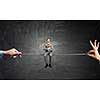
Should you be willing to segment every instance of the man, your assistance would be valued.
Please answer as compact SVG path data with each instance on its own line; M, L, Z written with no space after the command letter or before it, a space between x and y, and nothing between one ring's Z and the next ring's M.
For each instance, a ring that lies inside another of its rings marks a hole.
M21 58L22 52L20 52L14 48L9 50L4 51L0 50L0 57L5 56L3 55L10 57L17 58L15 57L20 56Z
M43 46L44 54L45 67L46 69L49 65L50 68L52 68L51 63L51 59L53 52L53 46L50 39L47 39L46 43L44 43L44 48Z
M90 43L92 47L92 51L91 49L87 54L89 56L99 61L100 63L100 55L98 51L99 47L99 41L97 44L97 40L94 41L94 45L90 39Z

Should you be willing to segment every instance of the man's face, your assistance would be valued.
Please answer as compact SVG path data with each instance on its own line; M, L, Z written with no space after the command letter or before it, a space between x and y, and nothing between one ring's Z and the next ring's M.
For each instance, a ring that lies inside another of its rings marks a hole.
M48 44L50 41L50 39L47 39Z

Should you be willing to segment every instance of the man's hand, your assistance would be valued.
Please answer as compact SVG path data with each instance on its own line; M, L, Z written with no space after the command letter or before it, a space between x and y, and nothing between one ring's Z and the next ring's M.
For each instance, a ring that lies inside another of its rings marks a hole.
M20 52L14 48L6 51L4 51L4 55L5 55L15 58L18 56L22 57L22 52Z
M97 40L94 41L94 45L90 39L90 43L92 47L92 51L91 49L87 54L89 56L95 59L100 61L100 56L98 50L99 46L99 42L97 43L96 44Z

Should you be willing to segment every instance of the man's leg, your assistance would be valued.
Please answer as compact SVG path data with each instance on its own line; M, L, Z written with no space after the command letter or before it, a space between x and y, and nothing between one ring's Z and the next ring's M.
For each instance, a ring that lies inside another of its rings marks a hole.
M52 51L49 55L49 67L53 67L51 65L52 53Z
M45 68L48 67L48 59L47 61L48 52L45 52L44 55L45 67Z

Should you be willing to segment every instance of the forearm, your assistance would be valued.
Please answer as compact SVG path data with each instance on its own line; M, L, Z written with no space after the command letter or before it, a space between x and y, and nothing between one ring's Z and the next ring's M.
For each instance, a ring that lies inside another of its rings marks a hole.
M0 50L0 55L7 55L7 51Z
M2 57L4 55L8 55L7 51L0 50L0 57Z

